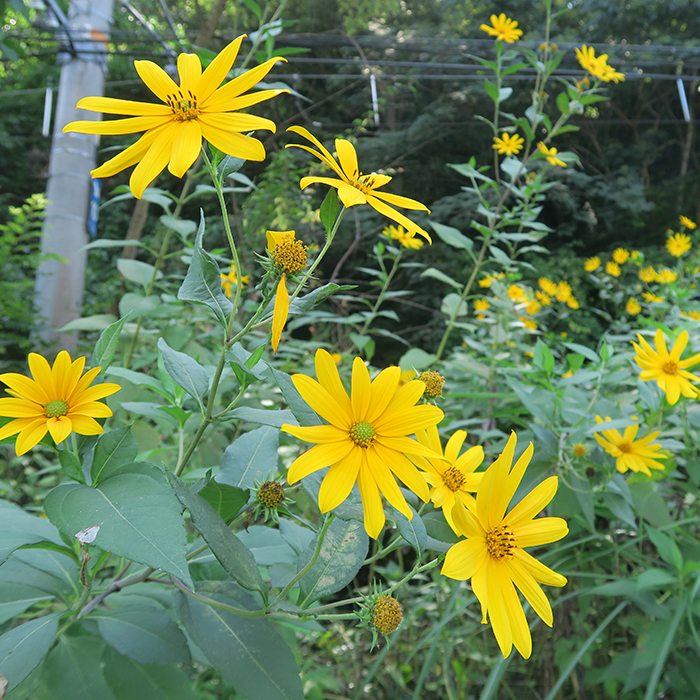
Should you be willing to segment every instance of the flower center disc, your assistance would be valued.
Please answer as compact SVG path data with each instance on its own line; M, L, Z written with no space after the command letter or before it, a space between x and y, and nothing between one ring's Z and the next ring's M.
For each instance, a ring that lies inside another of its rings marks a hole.
M179 90L177 94L168 96L167 101L173 112L174 119L177 121L189 121L197 119L199 115L199 110L196 97L189 90L187 97Z
M69 405L67 401L58 399L49 402L45 408L45 416L48 418L54 418L67 415L69 411Z
M664 373L672 375L676 374L678 370L678 365L674 360L669 360L663 365L663 369Z
M286 274L292 275L298 272L304 268L308 262L307 247L304 246L301 240L295 240L290 238L276 245L272 252L272 256L277 266Z
M453 466L445 470L443 477L444 484L453 492L457 492L463 485L465 481L464 475L456 468Z
M630 453L631 451L631 443L629 442L622 442L616 447L623 453Z
M371 175L364 175L360 174L360 176L352 181L351 184L365 194L371 194L374 188L374 177Z
M363 421L359 421L354 424L351 429L349 434L351 439L355 442L355 444L363 448L369 447L373 442L376 434L375 430L371 424Z
M504 558L513 558L512 550L515 548L515 538L512 531L506 526L499 526L490 530L486 536L486 544L489 555L496 560L500 560Z

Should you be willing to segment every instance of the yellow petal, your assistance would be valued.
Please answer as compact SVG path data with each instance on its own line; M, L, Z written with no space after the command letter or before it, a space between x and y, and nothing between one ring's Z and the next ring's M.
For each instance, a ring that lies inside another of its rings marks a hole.
M45 358L37 353L30 353L28 357L28 362L31 373L35 381L44 390L48 397L49 401L58 398L57 393L57 388L54 384L51 367Z
M507 561L511 576L515 584L524 596L538 616L550 627L553 625L553 615L551 606L546 596L538 584L517 559L514 558Z
M112 411L106 404L99 402L84 402L74 407L72 405L68 415L71 419L77 415L90 416L96 418L109 417L113 415Z
M358 476L358 484L363 505L364 513L364 523L367 534L375 540L381 532L385 522L385 516L379 489L373 478L366 460L365 454L363 454L363 459Z
M352 405L350 400L340 379L339 373L335 362L330 354L326 350L319 348L316 353L315 358L315 367L318 380L322 387L326 389L335 399L347 415L349 420L352 420Z
M147 152L159 134L169 128L169 123L152 130L147 131L139 140L114 157L90 172L93 178L107 178L135 164L141 160Z
M290 484L294 484L301 479L318 470L332 465L346 457L353 448L358 449L349 438L343 442L317 445L306 452L299 457L293 462L288 471L287 480Z
M199 117L199 121L217 129L229 132L246 132L254 130L266 130L276 133L276 126L274 122L268 119L254 115L234 113L235 114L221 113L202 113Z
M75 390L67 395L66 400L70 403L71 407L81 405L87 402L93 402L115 393L123 388L119 384L111 383L102 383L92 387L88 387L81 391Z
M338 189L338 197L346 208L367 203L367 197L363 192L354 186L349 184L343 184Z
M203 72L198 82L193 91L201 104L205 102L221 84L228 74L232 67L239 52L242 41L247 35L243 34L235 39L230 43L221 51L217 55Z
M0 428L0 440L3 440L20 432L37 419L35 418L21 418L16 420L11 421Z
M356 149L350 141L343 139L336 139L335 144L338 160L343 171L349 179L355 179L359 177L359 170Z
M133 101L104 97L85 97L78 101L77 108L110 114L130 116L167 117L172 118L172 109L167 105L156 104Z
M516 433L512 432L502 453L492 465L485 471L477 496L477 514L484 527L492 528L500 525L505 509L505 505L501 507L497 499L499 490L503 488L510 469L517 440Z
M186 99L190 95L195 96L193 92L197 85L202 74L201 62L199 58L196 54L181 53L178 57L177 62L178 73L180 78L180 87Z
M366 420L367 411L370 403L371 384L368 370L364 363L360 357L356 357L353 362L352 371L352 378L351 399L354 419L358 421L362 421Z
M459 542L450 547L446 554L441 573L443 575L456 580L467 580L473 576L485 563L487 555L487 550L484 541L477 538L471 538Z
M191 120L180 123L176 131L168 166L168 170L176 177L183 177L196 160L201 150L202 140L201 129L199 123L195 120Z
M103 427L96 421L92 417L80 415L71 416L72 428L74 432L83 435L96 435L104 433Z
M486 533L481 523L473 512L468 509L463 502L463 498L466 494L461 493L455 495L454 505L451 514L453 520L459 531L463 536L471 538L476 538L484 542Z
M338 188L339 189L347 184L343 181L335 178L319 177L305 177L300 180L300 189L304 189L312 184L326 184L332 187Z
M558 477L552 475L536 487L528 494L509 512L504 521L512 528L518 527L523 524L529 521L543 509L552 499L556 493L558 486ZM492 523L492 527L500 523Z
M166 72L159 66L152 61L144 60L134 61L134 66L140 77L146 85L158 98L167 104L169 96L178 94L179 88Z
M514 495L531 460L534 453L534 448L531 442L528 446L507 475L505 481L497 491L492 504L492 508L496 514L494 518L493 524L495 524L496 520L501 521L505 513L506 509Z
M371 396L369 405L367 409L367 421L373 424L378 421L386 409L398 388L401 371L399 367L392 366L383 370L376 376L371 385Z
M73 362L65 376L62 388L62 396L68 401L72 395L84 370L86 359L85 357L80 357Z
M237 133L230 133L218 128L216 128L201 120L200 121L203 137L216 148L230 156L258 162L265 159L265 150L263 144L257 139Z
M467 436L467 432L463 430L457 430L449 439L444 452L446 458L448 462L453 463L457 460L460 451ZM436 435L437 435L437 428L433 428Z
M283 431L307 442L322 444L342 441L348 439L348 433L332 425L323 425L304 427L293 426L285 423L281 428Z
M272 345L274 353L276 354L280 341L282 332L287 320L289 309L289 296L286 287L286 274L283 274L277 287L275 301L272 324Z
M4 382L13 392L22 397L39 404L46 405L51 400L48 395L46 388L36 381L18 373L6 373L0 375L0 381Z
M87 371L79 381L74 391L74 396L77 396L86 390L90 384L99 374L101 370L101 367L96 367ZM111 384L107 383L99 386L112 388L112 390L108 393L98 397L90 393L91 400L98 399L120 390L114 387L119 387L119 384ZM72 397L67 397L67 401Z
M497 571L498 578L511 633L513 642L516 648L525 659L530 657L532 650L532 640L523 608L510 576L510 572L505 561L495 563L494 567Z
M567 579L544 565L527 552L517 547L513 552L514 557L537 582L559 587L566 585Z
M221 87L212 94L210 98L202 102L200 108L210 112L224 109L228 109L226 103L232 99L238 97L264 79L277 62L286 62L286 59L279 57L275 57L256 67L244 73Z
M387 465L383 462L375 450L371 449L366 449L365 454L366 460L369 466L369 470L378 488L391 505L404 515L411 521L413 514L406 501L395 479Z
M380 444L375 444L374 449L382 462L414 493L426 503L430 498L428 486L424 475L403 455L387 449Z
M328 474L324 478L319 492L318 505L321 513L325 513L335 508L347 499L357 479L362 459L362 450L354 449L342 460L330 467Z
M72 431L72 424L71 419L66 416L61 416L57 418L49 418L46 422L49 431L55 443L59 444L69 436Z
M35 418L40 416L44 416L44 406L24 399L10 398L0 398L0 416L15 418Z
M504 658L508 657L512 649L513 637L509 618L511 610L506 608L506 602L502 593L501 584L511 583L501 580L496 562L487 557L486 566L486 585L488 589L488 613L497 642Z
M168 164L171 154L173 142L177 134L178 126L173 122L160 132L131 175L129 184L134 197L140 199L145 189L149 186Z
M281 94L287 94L290 90L282 89L274 89L272 90L261 90L237 97L232 98L220 104L217 108L222 112L228 112L240 110L250 107L277 96Z
M482 620L482 624L487 623L487 619L489 600L489 589L487 585L487 565L489 558L487 557L484 562L484 565L476 570L473 575L471 581L472 590L479 601L481 606Z
M318 158L336 172L343 181L347 182L346 176L331 154L316 137L303 127L299 126L292 126L286 130L297 134L305 138L318 148L318 153L306 146L294 144L289 144L288 147L294 147L301 148L311 153ZM303 190L306 185L302 185Z
M393 437L403 436L428 427L436 425L443 417L442 411L436 407L431 405L420 405L418 406L412 406L407 410L400 412L387 412L380 420L373 424L375 428L382 436Z
M529 521L521 524L514 527L514 533L517 540L517 545L524 548L546 544L560 540L568 534L569 530L566 521L561 518L555 517L545 517Z
M294 385L308 405L328 422L349 433L353 422L352 415L346 412L331 393L316 381L306 375L296 374L292 376Z
M16 441L15 446L16 453L20 456L38 444L46 434L48 430L47 423L47 419L43 417L34 420L23 428L19 434Z
M430 210L423 204L415 200L405 197L393 194L382 192L373 191L373 196L378 198L390 205L400 207L405 209L425 211L430 213Z
M63 128L63 133L75 132L88 134L117 135L136 133L160 126L166 121L170 121L169 117L154 116L138 116L132 118L103 121L75 121L68 124Z
M443 459L439 454L433 453L430 449L423 446L418 442L407 437L386 437L379 435L376 438L376 443L395 451L401 453L422 456L435 459Z
M65 399L64 387L65 385L65 380L72 365L72 361L69 353L65 350L58 353L52 367L52 374L54 386L56 393L56 398Z
M417 233L423 237L430 243L432 243L430 236L427 232L405 216L383 202L375 196L367 196L367 203L380 213L403 226L409 233L413 234Z

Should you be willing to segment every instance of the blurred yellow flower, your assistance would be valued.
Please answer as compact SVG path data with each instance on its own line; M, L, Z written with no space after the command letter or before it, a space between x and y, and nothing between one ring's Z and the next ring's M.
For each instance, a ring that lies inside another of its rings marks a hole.
M537 313L541 310L542 306L540 302L536 300L530 300L525 309L526 313L531 316Z
M538 327L537 323L533 320L522 316L518 316L518 320L522 323L525 328L529 330L536 330Z
M479 298L474 303L474 311L484 311L490 308L490 302L485 298Z
M579 309L580 305L577 299L572 295L567 299L566 304L567 302L568 307L574 310Z
M681 312L681 316L692 319L693 320L700 321L700 311L689 311L687 312Z
M523 303L528 301L527 295L524 289L520 285L514 284L509 286L507 293L508 297L515 303Z
M516 588L520 591L540 618L550 627L554 623L551 607L538 583L562 587L568 582L566 578L550 569L526 552L525 548L543 545L560 540L568 534L567 521L556 517L534 518L552 500L558 488L558 477L552 476L537 486L506 513L508 506L516 491L533 456L532 443L512 467L517 438L513 431L500 457L485 472L478 487L473 509L465 507L461 494L456 496L452 515L457 531L465 537L448 550L441 573L455 580L471 580L471 587L481 605L483 623L490 619L494 634L504 658L510 655L513 644L524 658L530 658L532 646L530 631Z
M572 295L572 289L568 282L564 281L560 281L557 286L557 289L555 295L558 301L566 303L570 299Z
M385 228L382 233L388 237L399 242L403 247L411 249L419 249L424 245L424 241L420 238L416 238L412 235L402 226L396 226L392 225Z
M615 262L621 265L625 263L629 259L630 255L629 251L623 248L617 248L613 253L612 257Z
M231 299L232 297L232 287L237 285L237 273L235 264L231 264L227 274L220 273L221 285L225 296ZM243 287L250 282L250 277L244 274L241 278L241 283Z
M675 233L666 240L666 248L672 256L679 258L691 249L692 245L690 237L685 234Z
M634 440L640 427L638 424L626 427L622 435L615 429L605 430L594 433L594 438L609 454L616 458L616 467L619 472L624 473L629 470L643 473L651 477L650 469L664 470L665 466L657 460L669 457L662 449L660 444L649 444L659 436L660 431L654 432L639 440ZM608 416L604 421L600 416L596 416L596 424L603 424L611 420ZM601 437L600 432L605 436Z
M664 302L664 297L659 296L655 294L648 292L643 292L642 295L643 299L648 303L660 303Z
M501 13L498 17L494 14L490 16L491 26L484 24L480 24L480 30L484 31L490 35L496 37L497 40L501 40L507 43L512 43L520 39L523 33L518 27L518 22L506 17L505 13Z
M657 274L657 281L661 283L669 284L675 282L678 278L678 273L673 270L667 269L669 268L665 268L660 270Z
M624 74L617 72L607 63L608 55L602 54L596 58L594 47L588 47L584 44L581 49L576 48L575 53L580 65L592 75L605 82L615 81L615 83L625 80Z
M331 357L336 365L338 365L342 364L343 358L343 356L339 353L331 353Z
M639 272L639 277L642 281L647 283L657 281L657 274L652 266L642 268Z
M517 134L511 135L506 132L502 132L501 137L494 137L494 143L492 147L494 149L500 154L504 154L509 156L518 154L522 148L525 140Z
M548 306L552 304L552 299L549 295L542 291L536 289L535 294L536 299L544 306ZM556 285L555 288L556 290Z
M540 152L546 157L546 159L550 164L555 166L566 167L566 163L560 159L556 157L558 152L556 148L552 147L548 148L543 142L538 142L537 147Z
M263 161L266 154L262 142L245 134L254 130L276 131L276 125L268 119L238 111L271 98L289 90L263 90L247 95L242 94L262 81L276 63L287 59L276 57L244 73L220 87L233 65L245 35L241 35L222 50L203 72L199 57L195 54L181 53L177 60L180 86L156 63L146 60L135 61L134 65L142 81L164 104L147 103L103 97L85 97L76 104L80 109L128 116L132 118L103 121L74 121L65 126L62 131L92 134L128 134L145 132L138 141L90 173L93 178L106 178L138 163L130 178L130 186L133 196L140 199L146 187L166 168L177 177L182 177L200 155L203 139L219 150L234 157L255 161Z
M546 294L550 296L556 296L558 288L556 284L551 280L545 277L540 277L538 280L538 284L541 290Z
M630 298L626 304L626 309L629 314L633 316L638 315L642 310L640 305L635 298Z
M697 226L697 224L687 217L686 217L682 215L678 218L680 219L680 224L691 230L694 230Z
M598 269L601 265L601 261L598 256L594 256L589 258L585 261L584 267L587 272L592 272Z
M635 262L637 262L641 259L642 255L642 253L638 250L632 250L630 254L630 259Z
M614 277L619 277L621 273L621 268L617 263L609 260L606 264L605 269L608 274Z

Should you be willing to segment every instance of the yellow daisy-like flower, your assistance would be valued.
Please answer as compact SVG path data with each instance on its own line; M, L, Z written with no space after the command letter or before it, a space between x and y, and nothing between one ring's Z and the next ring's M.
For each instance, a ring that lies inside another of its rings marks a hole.
M611 455L616 458L616 467L619 472L624 473L629 470L636 472L642 472L649 476L651 475L650 469L664 470L665 466L656 460L663 459L668 456L662 449L660 444L651 444L659 435L660 431L654 432L639 440L634 440L640 427L638 424L626 427L622 435L615 429L601 431L606 440L598 433L594 433L595 440ZM596 416L596 423L600 424L612 420L608 417L603 420L600 416Z
M490 308L490 302L485 298L479 298L474 303L474 310L479 312L487 310Z
M604 82L614 81L616 83L626 80L624 74L617 72L607 63L608 55L602 54L596 58L594 47L588 47L584 44L581 49L575 48L576 56L581 66L591 74Z
M538 327L537 323L533 320L522 316L518 316L518 321L521 322L524 327L529 330L536 330Z
M605 269L608 274L614 277L619 277L621 273L621 269L617 262L609 261L606 264Z
M0 398L0 416L16 419L0 428L0 440L18 434L15 445L17 454L22 455L39 443L48 431L56 444L61 444L73 431L86 436L104 433L103 427L93 419L112 416L112 410L99 400L120 390L120 385L112 383L105 383L90 387L90 383L96 378L102 368L97 367L90 370L81 377L85 366L85 356L72 361L68 352L60 351L51 367L43 356L36 353L29 353L28 362L33 379L14 373L0 374L0 380L10 388L6 391L14 398Z
M643 292L642 295L643 299L648 303L660 303L664 302L665 298L650 292Z
M617 248L613 253L612 257L615 262L620 265L626 263L630 256L630 252L623 248Z
M535 292L535 296L542 306L549 306L552 302L552 298L546 293L537 289Z
M605 61L601 60L600 79L604 82L609 82L613 81L617 84L621 81L625 81L625 74L615 71L615 69L607 63L607 55L603 54L599 59L605 59Z
M235 157L256 161L265 160L265 150L261 142L242 133L258 129L276 132L276 125L268 119L238 112L234 112L269 99L287 90L265 90L247 95L242 94L263 80L277 62L286 59L275 57L219 87L233 65L245 34L225 47L203 72L199 57L195 54L179 54L177 62L180 86L160 67L152 61L142 60L133 63L144 84L165 104L156 104L101 97L86 97L77 102L77 107L86 110L130 116L132 118L107 121L76 121L64 126L63 132L99 134L128 134L145 132L137 142L90 173L95 178L106 178L138 163L130 178L130 186L134 196L139 199L146 188L166 167L175 177L182 177L200 155L203 138L222 152Z
M601 265L601 261L598 256L594 256L587 259L584 264L584 269L588 272L592 272L598 269Z
M682 256L691 249L692 245L690 237L685 234L675 233L666 240L666 248L671 255L678 258Z
M661 283L668 284L675 282L678 278L678 273L673 270L667 269L669 268L664 268L657 273L657 281Z
M221 273L220 276L222 288L225 296L230 299L232 298L232 287L237 286L237 270L235 264L231 264L228 273L226 274ZM250 283L250 277L244 274L241 278L241 284L244 286Z
M528 315L534 315L540 311L543 305L537 300L531 300L527 305L525 310Z
M562 587L568 580L539 562L524 549L561 540L568 534L568 526L563 519L554 517L534 518L556 495L559 479L555 476L550 477L536 487L506 514L506 510L520 483L534 452L531 442L511 470L517 439L513 431L501 456L486 471L479 485L473 509L466 508L460 495L456 497L452 517L457 529L466 539L452 546L447 553L441 573L447 577L459 580L471 579L472 589L481 605L483 623L490 619L497 642L504 657L510 655L513 644L524 658L529 658L532 648L531 636L521 602L516 591L516 586L543 621L551 627L554 621L551 607L538 583Z
M681 312L681 316L692 319L693 320L700 321L700 311L689 311L687 312Z
M638 250L632 250L630 254L630 258L633 262L638 263L642 256L642 253Z
M419 249L424 245L424 241L408 233L404 227L399 225L400 226L389 226L383 230L383 234L388 237L399 242L403 247L411 249Z
M529 301L526 293L524 289L520 286L515 284L509 286L507 293L508 297L515 303L524 303Z
M430 498L436 508L442 508L445 519L452 529L459 534L452 518L452 510L454 506L456 494L460 494L464 502L477 505L469 492L476 492L484 473L475 473L476 469L480 466L484 458L484 452L481 446L472 447L459 456L467 434L465 430L458 430L450 437L444 450L444 459L433 459L409 455L410 459L425 472L424 476L431 487ZM433 426L416 434L418 442L438 454L443 456L443 450L437 428Z
M572 295L566 301L568 307L574 310L580 309L580 305L577 299Z
M494 14L490 16L491 26L484 24L480 24L480 30L484 31L490 35L496 37L497 40L501 40L507 43L512 43L520 39L523 33L521 29L517 29L518 22L506 17L505 13L501 13L498 17Z
M480 287L485 288L489 288L491 285L493 281L494 277L490 275L487 275L487 276L481 279L480 279L478 283Z
M679 217L680 223L680 224L691 230L694 230L697 226L697 224L687 217L686 217L682 215Z
M319 150L303 145L289 144L285 147L300 148L312 154L337 174L338 178L318 177L303 177L300 182L301 190L315 183L325 184L337 188L339 198L345 207L368 204L381 214L403 226L411 237L417 233L431 243L429 233L392 207L396 206L411 210L430 211L426 206L410 198L378 191L392 180L390 176L376 173L364 174L359 170L356 150L350 141L343 139L336 139L335 144L338 160L305 128L298 126L291 126L288 130L303 137L312 143Z
M500 154L504 154L510 156L519 153L523 146L525 140L518 134L511 135L506 132L503 132L500 137L494 137L494 143L492 147L494 149Z
M700 353L684 360L680 359L683 352L688 342L688 331L681 331L669 354L662 329L657 329L655 335L655 351L642 336L638 334L639 344L631 341L636 351L635 361L642 370L639 378L644 381L655 380L660 388L665 392L668 403L672 406L676 404L681 394L686 397L691 398L698 396L698 390L689 382L694 381L700 381L699 377L686 370L700 361Z
M548 148L543 142L538 142L537 147L540 152L546 157L546 159L551 165L563 167L567 167L565 162L555 156L558 152L555 147Z
M572 297L572 289L569 283L565 281L560 281L557 286L555 296L558 301L565 303Z
M538 284L541 290L545 293L550 296L556 296L558 287L556 283L549 279L541 276L538 280Z
M294 461L287 475L288 482L292 484L320 469L331 466L323 480L319 494L319 509L324 513L340 505L349 495L353 486L357 482L364 508L364 522L367 533L376 540L386 522L381 495L410 520L412 513L396 481L396 476L425 502L429 500L429 492L426 480L405 454L438 459L443 456L406 436L436 425L444 416L442 410L430 404L415 405L424 393L425 384L417 379L400 385L401 369L397 367L385 368L372 382L364 362L357 356L353 362L351 397L347 394L341 382L336 365L329 353L319 348L315 357L317 381L305 375L295 374L292 378L296 388L307 403L330 424L307 427L283 425L282 430L300 439L317 444Z
M639 277L642 281L647 283L657 281L657 274L652 266L642 268L639 272Z
M630 298L626 304L626 309L629 314L633 316L637 315L641 312L642 308L638 302L635 298Z

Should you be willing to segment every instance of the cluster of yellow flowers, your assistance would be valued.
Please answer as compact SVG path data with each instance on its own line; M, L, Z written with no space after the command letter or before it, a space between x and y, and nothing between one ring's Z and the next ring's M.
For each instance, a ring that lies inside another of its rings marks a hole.
M575 48L576 56L582 68L586 70L594 77L599 79L604 82L608 82L612 81L616 83L626 80L624 74L616 71L607 63L608 55L602 54L596 58L594 47L588 47L584 44L581 49Z

